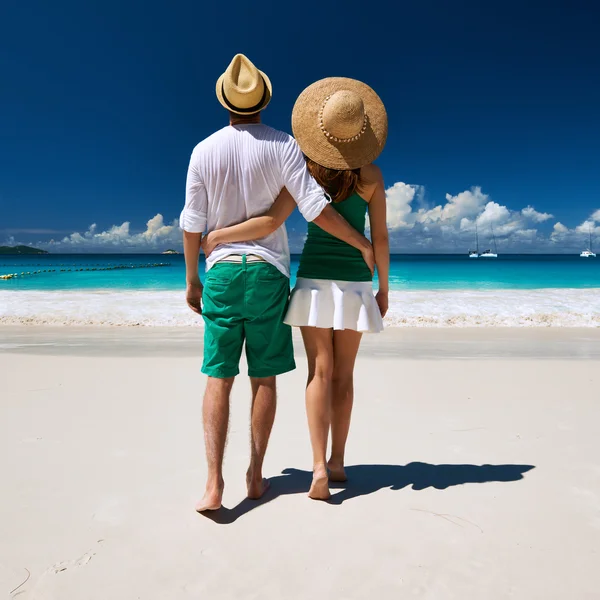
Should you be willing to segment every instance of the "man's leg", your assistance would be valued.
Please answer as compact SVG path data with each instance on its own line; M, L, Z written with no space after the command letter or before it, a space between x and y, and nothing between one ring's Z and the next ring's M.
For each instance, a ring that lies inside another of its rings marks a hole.
M262 467L276 411L276 376L295 369L291 328L283 323L289 295L289 279L268 263L251 263L247 267L246 306L251 308L244 325L248 366L248 373L251 379L253 396L252 409L251 442L251 460L247 475L248 498L260 498L268 487L262 476Z
M224 484L222 472L222 466L227 434L229 415L229 400L234 378L239 372L239 362L244 340L243 322L240 316L240 308L243 304L243 276L239 265L230 263L218 263L207 273L203 295L204 343L204 357L202 371L208 378L203 404L203 421L208 470L208 476L205 495L195 507L198 512L218 509L221 505Z
M204 433L208 473L206 488L203 498L197 503L196 509L199 513L208 510L216 510L221 507L224 484L222 468L228 428L229 416L229 400L234 378L221 379L209 377L206 388L203 403L203 413Z
M276 413L276 377L251 378L252 394L251 425L251 455L250 464L247 475L248 498L257 499L261 497L268 487L267 481L263 479L262 470L263 463Z

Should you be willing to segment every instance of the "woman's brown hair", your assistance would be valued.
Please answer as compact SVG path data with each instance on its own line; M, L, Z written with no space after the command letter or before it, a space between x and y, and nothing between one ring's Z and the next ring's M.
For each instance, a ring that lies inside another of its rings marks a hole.
M321 185L331 198L333 202L339 202L344 200L360 189L362 182L360 174L360 168L352 170L338 170L327 168L318 164L309 158L306 158L308 170L316 181Z

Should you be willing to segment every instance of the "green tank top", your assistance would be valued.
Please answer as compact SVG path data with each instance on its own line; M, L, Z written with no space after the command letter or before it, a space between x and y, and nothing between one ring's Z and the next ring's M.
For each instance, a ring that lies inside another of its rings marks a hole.
M372 276L359 250L327 233L313 223L309 223L307 238L301 256L297 277L317 279L325 279L360 282L372 280ZM368 204L357 192L342 201L330 205L347 220L350 225L363 234L365 230L365 218Z

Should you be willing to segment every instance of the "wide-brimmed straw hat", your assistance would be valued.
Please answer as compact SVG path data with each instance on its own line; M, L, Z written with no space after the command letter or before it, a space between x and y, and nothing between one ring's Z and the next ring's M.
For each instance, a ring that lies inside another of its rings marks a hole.
M315 82L304 90L297 99L292 112L292 131L303 153L315 162L325 167L338 170L344 170L360 168L374 161L382 151L386 143L388 124L386 110L381 100L371 87L354 79L339 77L331 77Z
M272 93L271 82L265 73L257 69L253 63L243 54L237 54L233 59L227 69L218 79L216 85L216 94L219 101L226 109L237 114L244 115L254 114L264 109L271 99Z

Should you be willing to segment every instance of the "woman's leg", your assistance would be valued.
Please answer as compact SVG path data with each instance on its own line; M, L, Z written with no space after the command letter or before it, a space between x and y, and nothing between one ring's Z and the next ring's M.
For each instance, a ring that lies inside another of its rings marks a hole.
M326 460L327 445L330 421L331 387L333 368L333 343L332 330L312 327L301 327L302 334L308 361L308 378L306 392L306 406L310 436L313 454L313 481L308 495L314 499L326 500L330 497Z
M353 374L355 362L362 336L359 332L351 330L334 331L333 338L333 349L334 357L331 402L331 424L332 440L331 457L328 463L331 481L346 481L346 476L344 468L344 459L346 443L350 426L354 392L353 385Z

